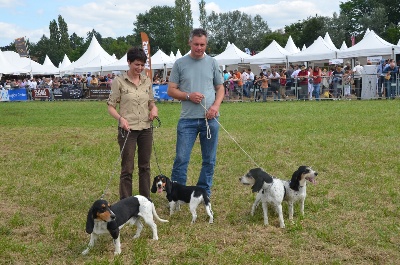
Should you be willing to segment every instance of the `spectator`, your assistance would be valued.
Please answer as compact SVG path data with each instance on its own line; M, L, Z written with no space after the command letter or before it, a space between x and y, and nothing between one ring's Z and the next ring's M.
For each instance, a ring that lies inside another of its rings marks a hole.
M385 76L386 99L394 99L396 95L396 88L397 84L396 83L396 77L398 73L399 75L399 68L396 64L394 59L390 59L389 62L388 66L387 66L383 69L383 73Z
M313 87L313 89L315 96L315 98L318 102L320 99L320 93L321 93L320 89L320 85L322 81L322 73L319 67L318 66L314 66L314 68L311 74L311 78ZM312 93L310 93L310 100L312 100Z
M273 100L276 101L276 100L280 100L280 96L279 92L280 82L279 84L280 74L275 70L277 69L273 68L271 69L271 73L268 77L271 83L270 90L273 96Z
M357 99L361 99L362 83L362 77L363 67L361 66L359 61L356 61L356 65L353 69L354 79L355 90L355 94L357 98Z
M302 65L297 75L298 83L300 87L300 89L298 89L298 99L302 100L306 100L307 99L308 89L308 80L309 76L308 71L304 65Z

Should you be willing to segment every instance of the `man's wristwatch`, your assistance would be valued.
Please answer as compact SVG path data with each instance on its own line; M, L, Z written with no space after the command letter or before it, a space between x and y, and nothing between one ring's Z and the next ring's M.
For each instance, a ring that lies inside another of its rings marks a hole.
M188 92L186 95L186 100L189 101L190 99L190 94Z

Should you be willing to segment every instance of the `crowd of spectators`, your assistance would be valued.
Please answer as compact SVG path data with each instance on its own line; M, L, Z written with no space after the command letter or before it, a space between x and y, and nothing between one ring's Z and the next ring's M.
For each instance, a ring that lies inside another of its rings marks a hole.
M89 88L102 86L111 87L112 80L116 77L114 73L105 75L96 75L88 73L89 74L79 74L66 76L62 77L52 76L39 76L18 78L2 78L0 82L0 87L2 90L21 89L23 88L27 90L27 93L30 100L34 99L32 96L32 91L40 88L44 88L49 90L49 96L48 100L54 100L53 91L58 88L62 86L73 86L81 88L83 91L83 96L87 98Z
M269 96L275 101L292 99L309 100L325 98L334 100L355 98L361 99L363 67L358 60L352 68L349 61L342 65L338 65L326 67L316 65L307 68L305 65L289 65L289 68L270 67L261 71L258 76L253 74L251 69L244 69L240 71L236 69L228 71L224 70L224 75L225 93L226 99L241 100L246 97L251 98L257 101L261 100L265 102ZM377 65L376 82L376 86L378 98L382 98L383 94L388 98L395 98L399 80L399 68L393 59L383 60ZM371 65L372 63L368 61L367 64Z

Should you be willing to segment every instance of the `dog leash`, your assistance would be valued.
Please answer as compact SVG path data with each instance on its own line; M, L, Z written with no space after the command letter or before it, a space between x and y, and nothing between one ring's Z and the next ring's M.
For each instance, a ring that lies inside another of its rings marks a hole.
M130 130L128 131L126 135L125 135L124 131L125 130L120 127L119 128L122 138L126 138L125 139L124 143L121 149L119 158L116 162L114 166L114 168L110 175L109 181L108 182L104 190L102 195L101 195L100 199L103 199L106 193L111 182L113 176L116 172L117 168L116 168L118 164L119 161L122 160L122 154L126 143L129 135L130 134Z
M156 119L158 123L157 126L155 126L153 125L154 121L154 119L151 123L151 127L150 125L152 132L152 144L155 158L156 162L160 175L162 175L162 172L159 165L157 155L155 146L154 141L154 133L153 135L154 128L158 128L161 127L161 122L158 116L156 116L155 119Z
M236 144L241 150L244 154L246 154L249 159L258 167L260 167L255 161L240 145L234 138L224 127L218 120L216 117L213 118L227 134ZM200 104L205 110L206 113L208 110L200 101ZM206 117L206 123L208 127L208 122ZM207 139L210 139L211 137L211 132L210 134L210 138ZM204 98L205 100L205 97Z

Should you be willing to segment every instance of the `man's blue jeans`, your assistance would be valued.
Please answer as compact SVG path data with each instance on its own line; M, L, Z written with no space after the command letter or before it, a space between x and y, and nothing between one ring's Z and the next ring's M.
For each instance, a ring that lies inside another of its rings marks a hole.
M320 100L320 83L316 84L313 84L314 90L313 89L313 94L315 94L315 98L316 100Z
M210 196L213 179L214 169L216 162L216 156L218 141L219 124L215 119L208 120L211 138L207 140L207 128L205 118L202 119L180 119L178 123L177 130L176 156L171 175L171 180L176 181L181 184L186 185L187 175L187 170L189 163L192 149L198 135L199 135L202 157L202 166L197 184L197 186L204 188Z

